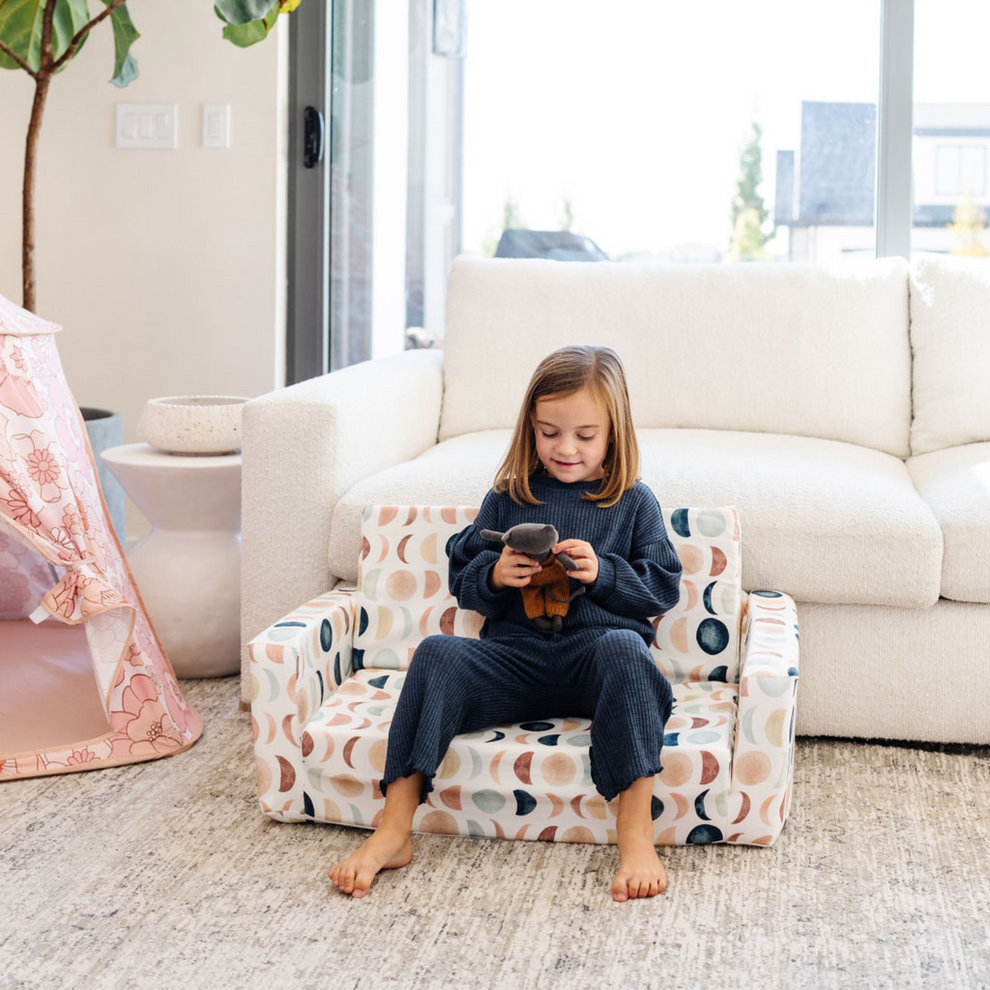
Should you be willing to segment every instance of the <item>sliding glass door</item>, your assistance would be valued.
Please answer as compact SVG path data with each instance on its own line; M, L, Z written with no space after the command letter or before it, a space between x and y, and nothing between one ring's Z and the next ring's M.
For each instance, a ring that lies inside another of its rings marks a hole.
M415 347L440 346L446 274L450 261L460 251L459 218L462 50L456 44L464 23L458 15L464 4L427 0L333 0L330 168L330 313L331 369Z

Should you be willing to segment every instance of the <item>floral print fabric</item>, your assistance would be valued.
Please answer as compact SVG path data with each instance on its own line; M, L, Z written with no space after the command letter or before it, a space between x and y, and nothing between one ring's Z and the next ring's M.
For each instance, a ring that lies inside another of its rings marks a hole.
M0 296L0 621L53 619L68 624L84 623L110 731L103 737L53 752L0 754L0 778L61 772L150 758L190 746L202 731L199 716L183 700L170 665L141 606L119 544L110 526L81 416L64 376L52 333L60 327L40 319Z

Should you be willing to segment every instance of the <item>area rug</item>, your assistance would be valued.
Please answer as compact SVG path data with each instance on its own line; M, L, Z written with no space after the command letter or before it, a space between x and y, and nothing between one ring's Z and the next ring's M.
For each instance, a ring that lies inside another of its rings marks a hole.
M776 844L768 849L718 845L661 849L671 884L663 896L624 903L612 902L609 888L618 860L615 847L416 835L411 866L380 874L366 897L357 901L333 889L326 869L361 843L367 832L342 826L276 823L260 815L256 799L249 715L238 710L238 678L182 681L183 692L205 717L205 734L189 752L150 763L0 784L3 907L0 911L0 986L7 990L169 990L189 987L360 990L611 988L786 990L835 988L985 990L990 982L990 747L895 745L834 739L798 738L792 814Z

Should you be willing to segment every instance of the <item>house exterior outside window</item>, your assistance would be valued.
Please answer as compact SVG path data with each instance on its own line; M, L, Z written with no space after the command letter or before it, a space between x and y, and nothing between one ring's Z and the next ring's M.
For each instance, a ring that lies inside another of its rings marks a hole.
M790 229L789 260L822 262L857 254L872 255L874 223L874 164L876 153L876 105L869 104L802 103L801 145L798 149L778 151L774 207L775 224ZM959 233L952 225L959 222L959 208L972 210L975 216L990 206L986 176L990 131L990 104L918 104L914 105L912 241L913 250L947 254L960 249Z

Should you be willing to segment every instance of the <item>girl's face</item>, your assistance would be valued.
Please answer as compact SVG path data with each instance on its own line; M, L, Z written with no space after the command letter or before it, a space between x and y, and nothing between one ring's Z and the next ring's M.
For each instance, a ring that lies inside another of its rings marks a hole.
M612 435L607 413L597 404L589 391L585 389L566 397L558 398L551 397L538 399L531 415L537 454L550 476L562 482L572 482L601 479L604 473L602 467Z

